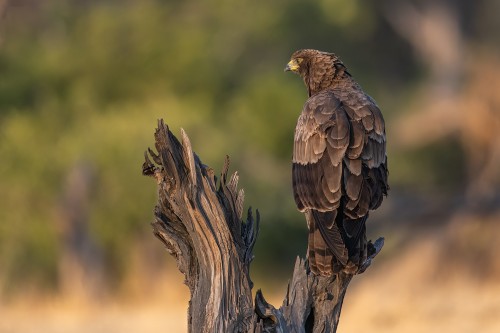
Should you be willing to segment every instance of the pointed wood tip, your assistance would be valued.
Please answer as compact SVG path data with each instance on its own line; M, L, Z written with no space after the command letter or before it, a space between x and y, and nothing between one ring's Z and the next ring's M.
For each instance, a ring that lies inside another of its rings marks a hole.
M182 127L181 130L181 136L182 152L185 165L187 166L191 182L191 185L195 186L197 185L196 170L194 155L189 137Z
M145 161L142 166L142 174L146 176L152 176L154 175L155 167L154 165L149 158L147 150L146 152L145 150L144 155Z
M266 319L270 320L274 323L272 324L276 324L278 323L278 319L276 316L276 311L277 311L275 307L267 302L264 297L260 288L256 293L255 300L255 311L258 316L262 319Z

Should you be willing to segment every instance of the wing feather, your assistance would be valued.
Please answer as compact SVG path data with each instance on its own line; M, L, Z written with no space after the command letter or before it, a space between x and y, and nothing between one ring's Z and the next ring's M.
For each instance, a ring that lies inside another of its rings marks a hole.
M365 139L366 132L361 122L359 121L351 120L351 125L350 142L348 152L348 157L351 159L357 159L361 154L363 150Z
M294 197L298 208L315 221L317 227L329 248L341 263L346 264L346 249L358 245L358 239L363 232L369 210L377 208L388 191L385 127L381 112L371 98L359 92L350 93L346 96L330 90L325 90L310 97L305 104L296 126L293 154L293 166L292 170Z
M362 122L363 126L366 131L372 131L374 128L374 119L373 114L370 114L362 118Z
M314 209L322 212L337 209L342 195L342 162L349 144L350 132L350 126L348 118L341 104L331 91L325 91L310 98L304 106L303 111L297 123L293 155L293 179L295 198L298 206L304 209Z
M351 173L355 175L360 175L362 170L362 162L360 159L356 159L344 158L344 162L346 165L346 166L350 172Z
M359 197L361 189L363 182L363 178L362 174L358 175L351 174L347 169L344 174L345 176L344 175L345 180L344 181L346 189L346 193L348 196L350 200L357 200Z

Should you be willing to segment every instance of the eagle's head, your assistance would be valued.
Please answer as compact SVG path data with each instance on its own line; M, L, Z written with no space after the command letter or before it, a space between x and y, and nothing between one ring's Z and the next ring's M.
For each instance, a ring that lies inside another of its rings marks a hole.
M348 75L346 68L341 61L335 54L311 49L304 49L296 51L292 54L291 59L285 67L285 71L290 71L299 75L303 78L309 92L310 96L319 91L332 85L337 78L341 78L344 73Z
M284 71L290 71L294 73L298 74L303 77L308 73L312 60L319 56L321 52L316 50L310 49L305 49L301 50L295 51L292 55L290 60L286 66Z

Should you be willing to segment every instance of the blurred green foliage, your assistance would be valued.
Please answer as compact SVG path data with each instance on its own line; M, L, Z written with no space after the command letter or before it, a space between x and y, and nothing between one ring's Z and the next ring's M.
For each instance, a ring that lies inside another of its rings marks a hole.
M104 252L110 278L118 279L127 273L127 258L138 235L148 234L156 197L154 183L140 174L144 150L153 144L153 132L157 119L163 118L176 134L181 126L187 131L195 150L205 163L220 171L225 153L232 157L231 169L239 171L246 194L246 204L258 208L262 216L261 236L256 248L255 273L275 271L278 279L283 269L291 270L296 254L304 254L306 226L302 216L296 211L290 189L290 163L293 133L297 117L306 98L306 92L299 78L283 73L283 68L293 50L309 47L336 52L363 86L381 105L390 126L391 116L400 111L403 100L393 96L407 96L421 73L408 45L394 34L382 18L375 2L345 0L325 1L160 1L23 1L24 5L10 7L0 23L0 196L0 282L5 290L23 281L42 286L57 287L57 266L61 249L57 220L67 176L76 164L84 162L96 169L96 182L88 208L90 232ZM398 179L398 164L390 162L391 172ZM401 181L415 185L420 181L406 178ZM423 164L431 175L435 167ZM403 165L406 158L399 155L399 159Z

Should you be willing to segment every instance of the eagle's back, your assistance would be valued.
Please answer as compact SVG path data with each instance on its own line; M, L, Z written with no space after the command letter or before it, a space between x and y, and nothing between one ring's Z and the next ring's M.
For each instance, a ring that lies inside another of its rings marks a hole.
M365 94L359 85L349 76L347 80L334 83L309 97L297 122L294 140L293 165L293 181L294 197L299 210L305 212L309 228L309 258L311 269L319 274L328 275L349 265L355 269L366 259L366 245L365 224L369 211L378 208L388 191L385 128L382 114L372 98Z

